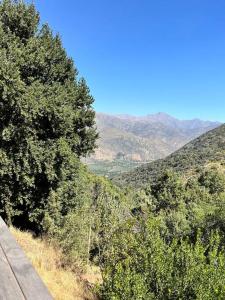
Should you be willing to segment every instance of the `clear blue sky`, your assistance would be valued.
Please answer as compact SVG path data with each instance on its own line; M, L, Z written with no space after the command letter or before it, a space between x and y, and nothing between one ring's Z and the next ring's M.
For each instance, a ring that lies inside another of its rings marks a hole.
M112 113L126 113L140 115L162 111L183 119L196 117L207 119L225 121L225 0L99 0L35 0L36 5L41 14L42 22L48 22L55 32L59 32L69 55L73 57L81 76L85 77L96 101L94 106L97 111Z

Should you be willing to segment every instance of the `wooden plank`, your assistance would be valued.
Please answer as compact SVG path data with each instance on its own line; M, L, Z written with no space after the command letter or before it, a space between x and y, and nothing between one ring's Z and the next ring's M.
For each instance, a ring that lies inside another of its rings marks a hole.
M6 257L1 247L0 248L0 299L15 300L23 300L25 299L19 286L11 269L9 265Z
M25 299L30 300L51 300L53 299L46 287L35 270L31 264L28 260L23 251L17 243L4 222L0 216L0 243L10 265L16 279L24 295Z

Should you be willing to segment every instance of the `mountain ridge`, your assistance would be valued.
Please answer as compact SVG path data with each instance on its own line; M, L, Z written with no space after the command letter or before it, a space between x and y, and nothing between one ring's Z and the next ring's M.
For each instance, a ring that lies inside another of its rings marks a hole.
M120 114L116 115L101 113L96 113L96 122L98 130L100 134L100 138L98 142L98 148L95 153L91 158L93 160L112 161L116 159L118 154L123 154L124 159L132 161L140 161L145 162L163 158L177 150L190 141L203 133L219 126L222 123L209 121L203 121L199 119L185 120L180 120L165 113L160 112L156 114L149 114L145 116L134 116L126 114Z
M203 168L208 164L212 163L216 163L221 165L225 165L225 123L220 126L210 131L205 133L199 137L190 142L164 159L161 159L148 164L143 165L128 173L125 173L119 176L115 177L114 181L118 183L119 182L126 183L137 187L146 184L150 181L154 181L159 175L167 169L171 169L177 172L183 173L194 170L194 169Z

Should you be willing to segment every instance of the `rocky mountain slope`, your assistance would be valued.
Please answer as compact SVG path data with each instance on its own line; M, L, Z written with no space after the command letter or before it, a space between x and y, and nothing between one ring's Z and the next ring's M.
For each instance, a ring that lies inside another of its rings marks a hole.
M218 122L201 121L197 119L191 120L179 120L164 113L160 113L141 117L137 117L128 115L109 115L101 113L98 113L96 117L96 121L100 137L98 144L98 148L92 158L92 160L103 161L112 161L116 159L121 159L131 161L138 161L140 162L151 161L163 158L172 153L193 139L210 130L220 125Z
M123 174L114 178L115 182L124 183L129 184L133 186L141 186L146 184L151 181L154 181L161 173L167 169L171 169L178 172L184 174L200 168L204 168L206 165L214 163L218 165L225 166L225 125L221 125L221 126L202 135L189 143L179 150L168 156L167 158L158 160L148 164L143 165L128 173Z

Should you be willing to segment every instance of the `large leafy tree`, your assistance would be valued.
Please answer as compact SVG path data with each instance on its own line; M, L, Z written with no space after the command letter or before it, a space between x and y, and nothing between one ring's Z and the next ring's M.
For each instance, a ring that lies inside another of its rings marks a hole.
M0 3L0 138L0 213L9 223L13 221L19 223L40 224L48 211L57 211L65 215L69 209L77 205L76 200L80 190L82 173L79 161L79 156L85 156L94 150L97 135L95 125L95 114L92 107L93 99L84 79L77 79L78 73L71 59L67 55L58 35L54 36L47 24L42 26L39 23L39 15L33 4L27 4L22 1L4 0Z

